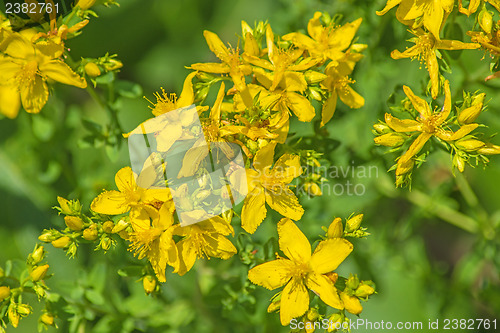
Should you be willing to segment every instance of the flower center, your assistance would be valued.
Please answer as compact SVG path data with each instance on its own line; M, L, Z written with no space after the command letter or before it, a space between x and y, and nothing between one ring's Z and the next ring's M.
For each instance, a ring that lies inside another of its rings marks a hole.
M161 236L161 230L154 228L149 228L151 229L143 230L138 232L134 232L130 234L130 241L132 242L130 246L129 251L133 252L140 259L144 258L150 250L153 242Z
M19 87L20 86L28 85L32 84L35 79L37 74L39 74L38 67L38 63L34 60L27 62L17 74L16 78L17 78Z
M168 112L177 109L177 97L175 93L167 94L163 88L161 87L162 93L157 92L153 95L156 97L157 101L156 103L150 102L147 98L145 99L154 106L149 108L153 110L153 114L157 116Z

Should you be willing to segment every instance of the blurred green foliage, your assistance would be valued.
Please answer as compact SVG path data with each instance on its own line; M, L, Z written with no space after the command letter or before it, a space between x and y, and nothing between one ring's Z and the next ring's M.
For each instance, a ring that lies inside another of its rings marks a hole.
M332 166L343 167L376 166L370 177L340 177L328 180L330 185L351 183L362 184L365 190L362 196L326 194L313 200L300 198L306 212L299 225L307 236L315 236L337 216L348 216L354 211L365 215L364 224L372 236L354 241L355 250L341 268L342 272L356 271L361 278L374 280L378 293L365 306L361 317L371 321L423 321L448 318L493 318L500 313L500 260L498 236L500 221L498 186L500 182L500 157L494 157L486 169L468 169L463 176L453 177L447 154L437 155L415 173L412 191L394 188L393 175L386 172L394 158L373 145L372 125L391 107L390 95L397 104L402 98L402 84L411 84L416 91L423 91L428 73L415 61L390 59L392 49L404 50L408 33L391 12L381 17L374 14L384 6L385 1L345 0L330 1L300 0L143 1L121 0L119 8L96 7L98 15L71 44L74 59L117 53L124 64L117 89L118 124L126 132L151 115L142 94L149 98L163 86L166 91L179 92L190 63L215 60L203 37L203 29L214 31L225 41L237 42L241 19L250 22L268 20L276 32L303 31L315 11L343 14L345 23L362 16L363 22L358 33L359 42L369 44L364 57L355 70L356 89L367 101L363 108L353 111L340 104L334 117L326 128L328 139L339 143L331 147L321 143L315 147ZM168 275L159 296L148 297L133 273L142 266L122 246L104 255L82 245L76 259L70 260L50 245L48 259L54 276L47 282L51 290L64 296L65 308L57 320L61 332L283 332L276 315L265 312L273 292L257 288L248 281L246 261L257 250L256 255L269 260L277 249L276 238L265 244L270 235L277 236L275 226L279 216L270 214L251 240L237 227L234 241L240 253L228 261L213 260L197 262L197 269L184 276ZM40 115L21 113L17 120L0 119L0 209L2 216L0 227L0 266L10 259L25 260L43 228L63 225L63 221L51 207L56 205L56 195L79 199L86 206L104 188L114 188L114 175L119 168L129 164L125 138L101 136L114 123L109 114L83 91L59 86ZM445 74L451 81L453 99L460 100L462 90L484 90L489 101L488 111L480 116L487 125L486 133L493 134L500 129L499 80L483 82L490 69L482 51L466 51L448 58L453 73ZM454 212L468 216L475 221L486 221L496 227L493 241L453 226ZM37 323L36 315L22 320L17 331L9 327L8 332L35 332ZM471 23L460 18L447 34L461 37ZM315 135L311 126L297 123L290 126L297 137ZM34 296L29 304L37 304Z

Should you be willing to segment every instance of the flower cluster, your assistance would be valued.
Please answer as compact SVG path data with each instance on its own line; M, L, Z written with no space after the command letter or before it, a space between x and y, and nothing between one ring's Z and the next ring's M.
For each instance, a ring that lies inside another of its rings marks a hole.
M304 216L304 210L292 189L294 181L313 160L317 165L316 154L297 154L284 146L291 125L295 121L310 122L315 118L317 101L321 108L320 125L325 126L334 114L338 98L351 109L363 106L365 100L351 87L355 81L350 77L366 46L355 42L355 34L362 19L342 25L318 11L308 23L308 34L293 33L278 37L268 23L259 22L253 30L246 22L242 22L241 49L225 45L214 32L205 31L204 35L210 49L221 62L192 64L180 94L156 93L151 108L154 117L123 136L131 141L138 137L156 139L155 151L150 151L140 172L126 166L115 174L116 190L105 190L95 198L90 206L90 214L82 214L80 202L59 198L58 210L65 215L66 230L45 230L39 239L74 256L79 243L96 242L98 249L109 250L120 238L128 242L128 249L139 259L147 259L151 269L144 269L141 277L145 292L151 294L158 290L158 282L167 282L166 269L182 276L192 269L197 259L206 258L230 259L238 251L228 236L234 236L233 220L234 210L224 204L238 192L243 202L240 215L242 229L252 235L267 216L267 206L283 216L277 227L281 248L287 259L282 258L253 267L249 272L250 281L270 289L287 286L273 301L271 308L280 309L281 323L286 326L292 318L303 316L310 308L310 289L327 305L339 310L342 321L347 320L344 310L357 315L362 309L359 299L365 299L374 292L371 282L347 282L358 277L342 278L334 271L353 249L353 245L343 237L364 237L369 234L360 226L362 215L354 216L346 222L345 232L340 219L335 219L327 235L311 254L310 243L295 224ZM226 174L229 184L211 176L207 160L230 166ZM185 153L176 174L168 174L167 169L173 162L167 158L169 153L175 153L181 144ZM178 180L197 178L197 189L193 192ZM236 156L234 146L244 153L243 167L231 162ZM215 100L208 107L204 103L214 85L218 86ZM87 74L95 69L91 62L83 65ZM201 148L200 133L209 146L209 150ZM195 113L179 113L174 111L190 109ZM199 222L186 225L180 222L187 220Z
M499 53L496 51L497 25L492 22L492 14L487 10L486 2L488 2L498 10L500 4L496 1L470 1L467 9L460 0L456 12L454 0L428 1L399 0L401 1L388 1L384 9L376 13L382 16L397 5L396 17L400 22L408 26L410 31L415 37L410 39L415 45L402 52L395 50L390 54L393 59L416 58L426 65L429 76L428 89L433 100L437 99L444 89L444 102L442 107L436 106L435 100L430 103L419 97L407 86L402 87L407 97L398 109L407 116L402 120L386 112L384 121L374 124L375 144L394 148L390 151L404 151L390 170L395 170L397 186L410 185L413 168L422 164L429 153L433 151L433 143L451 153L453 164L460 172L464 171L465 163L472 166L482 163L486 164L490 161L485 155L500 154L500 147L493 144L481 133L475 131L482 124L474 122L484 109L485 94L480 92L470 93L465 92L461 103L452 103L450 85L440 72L441 66L446 69L447 65L439 50L458 50L483 48L498 60ZM477 20L482 31L469 31L472 42L466 42L441 38L443 28L449 16L461 13L469 16L477 12L479 5L483 7L477 15ZM488 80L494 78L496 73L486 78Z

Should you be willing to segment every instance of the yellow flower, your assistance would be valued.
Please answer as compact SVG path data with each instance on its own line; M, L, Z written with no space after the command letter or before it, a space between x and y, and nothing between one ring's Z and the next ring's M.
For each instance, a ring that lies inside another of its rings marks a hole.
M271 290L285 286L281 294L280 309L280 318L282 326L288 325L291 319L302 315L309 309L309 295L308 288L316 294L328 305L338 309L343 309L344 305L340 299L337 290L331 280L323 274L330 272L336 269L352 251L353 247L351 243L341 238L328 239L319 243L312 255L310 243L294 222L287 218L283 218L278 224L279 244L281 250L287 258L281 258L256 266L249 271L248 276L251 282Z
M276 146L276 142L272 142L260 149L255 156L253 164L254 169L250 169L246 170L248 187L248 193L245 199L241 215L241 221L243 229L250 233L254 233L257 228L263 221L267 212L265 204L267 203L271 208L284 216L294 220L299 220L302 216L304 211L295 195L289 188L289 183L295 178L302 174L299 156L287 154L281 156L271 169L273 163L274 151ZM229 177L242 177L235 172Z
M147 214L131 218L131 222L134 232L130 233L129 241L131 242L129 250L133 252L140 259L147 257L152 266L159 281L166 282L165 271L167 264L174 267L174 272L179 269L179 261L177 249L172 236L175 229L173 213L175 209L174 205L172 201L168 201L162 205L159 211L149 210Z
M413 28L415 28L423 23L424 27L438 40L440 40L439 33L447 17L453 9L454 5L454 0L388 0L386 6L380 11L376 11L377 15L383 15L394 7L399 5L396 14L397 19L404 24L409 25L414 25ZM415 24L418 21L422 22L415 26Z
M437 98L439 91L439 67L436 53L438 49L449 50L472 49L476 49L480 47L480 45L475 43L464 43L460 41L452 40L438 40L430 33L425 33L421 28L413 32L415 36L409 40L416 44L402 52L395 50L390 54L393 59L412 58L418 58L421 62L425 62L425 65L429 73L431 81L431 94L433 99Z
M327 99L322 108L322 115L321 126L324 126L332 117L336 109L337 99L339 98L345 104L351 108L359 108L363 106L365 102L364 98L355 91L348 85L356 82L349 77L353 70L356 62L361 59L362 55L358 53L347 52L343 59L339 59L338 63L332 62L326 66L325 72L328 76L321 84L321 86L329 91L330 95Z
M320 58L323 63L326 59L330 59L334 61L341 59L344 55L343 51L345 51L350 45L362 21L361 18L341 26L335 26L331 23L326 27L322 25L320 19L323 13L319 12L315 12L314 17L310 19L307 28L309 36L296 32L290 33L282 37L285 40L292 41L297 47L306 49L311 56Z
M470 0L468 8L463 7L462 0L458 0L458 11L469 16L477 11L478 8L481 2L480 0Z
M226 260L232 257L237 251L233 244L225 236L235 233L232 226L226 222L221 216L216 216L212 218L195 224L182 227L178 225L174 232L175 235L183 236L183 239L176 244L179 255L179 267L178 274L182 276L192 268L197 258L209 257L214 257Z
M281 82L285 90L290 85L299 86L299 91L304 91L307 87L307 83L302 72L314 66L319 63L320 59L312 58L308 57L300 61L296 65L295 63L305 51L301 49L292 49L286 50L278 48L274 43L274 35L270 26L268 25L266 29L266 39L268 51L268 56L269 60L262 59L255 56L247 55L243 54L243 58L250 63L256 66L269 70L273 72L273 80L268 90L273 91Z
M385 115L385 120L388 126L396 132L406 133L411 132L420 132L419 136L415 139L408 149L398 160L398 167L396 171L396 175L401 175L409 171L413 166L411 160L423 147L428 140L433 136L445 141L455 141L463 137L471 132L478 127L478 124L467 124L462 126L455 132L445 129L445 125L451 112L451 94L448 80L444 82L445 97L444 105L441 110L437 112L432 112L429 104L421 98L416 96L410 88L406 86L403 87L405 93L410 100L414 108L419 114L418 120L406 119L400 120L387 113Z
M119 170L115 176L115 182L119 191L113 190L104 192L94 199L91 205L91 209L99 214L114 215L124 214L130 211L130 217L138 217L144 209L150 210L159 203L163 203L172 199L171 193L169 189L153 189L143 188L137 185L133 171L130 167L126 167Z
M229 74L237 90L242 94L245 104L250 108L253 102L249 96L245 80L245 75L249 75L253 72L251 66L243 62L240 58L239 49L227 48L215 33L205 30L204 32L204 36L210 49L223 63L198 63L191 65L192 69L210 73Z
M26 111L32 113L38 113L46 103L48 99L49 91L46 82L49 79L66 84L75 86L81 88L85 88L87 84L85 80L73 72L71 68L59 59L60 53L57 46L49 44L45 45L32 44L29 40L19 33L2 30L5 38L0 45L0 50L8 56L0 57L0 81L4 84L10 86L9 97L6 101L2 100L0 103L5 104L2 108L4 112L14 116L15 112L15 100L21 98L22 104ZM14 86L16 90L11 89Z

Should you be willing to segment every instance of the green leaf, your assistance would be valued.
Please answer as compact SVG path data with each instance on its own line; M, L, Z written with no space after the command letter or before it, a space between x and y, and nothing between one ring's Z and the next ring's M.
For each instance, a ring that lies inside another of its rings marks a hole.
M45 142L49 141L52 137L55 131L53 122L51 120L47 119L40 115L33 115L32 118L33 122L32 123L33 132L34 134L40 141Z
M96 80L97 84L101 84L105 85L109 84L113 82L115 78L115 76L113 72L109 72L96 78Z
M97 291L94 289L88 289L86 290L85 291L85 297L92 303L96 305L103 305L105 302L105 300L101 293Z
M128 266L118 270L118 274L123 277L141 277L143 274L143 267L141 266Z

